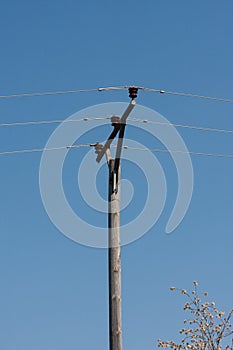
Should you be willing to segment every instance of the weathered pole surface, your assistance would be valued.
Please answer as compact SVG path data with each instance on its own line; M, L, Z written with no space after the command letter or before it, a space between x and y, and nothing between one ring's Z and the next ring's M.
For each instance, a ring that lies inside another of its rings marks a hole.
M109 169L109 183L108 206L108 252L109 274L109 344L110 350L122 350L122 326L121 303L121 266L120 243L120 166L118 166L116 174L115 159L110 159L108 163Z
M96 161L99 163L104 155L105 153L109 170L108 199L108 250L109 296L109 346L110 350L122 350L122 326L121 303L121 266L120 243L120 161L126 122L127 119L136 104L135 99L137 96L138 88L133 86L128 88L131 101L124 112L121 118L117 116L113 115L111 119L114 129L103 146L97 142L95 146L95 151L97 155ZM119 136L117 146L115 159L111 159L110 149L110 145L117 135L119 131Z

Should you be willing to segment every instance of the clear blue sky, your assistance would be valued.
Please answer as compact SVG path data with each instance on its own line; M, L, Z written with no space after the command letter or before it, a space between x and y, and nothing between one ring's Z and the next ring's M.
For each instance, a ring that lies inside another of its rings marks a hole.
M121 1L104 0L94 1L25 1L10 0L1 4L0 13L1 40L0 95L29 92L65 90L103 86L133 84L174 91L181 91L228 98L233 98L232 66L233 56L232 36L233 32L233 4L231 0L181 1ZM39 188L39 169L41 154L0 155L1 168L0 270L1 281L0 304L0 347L5 350L108 349L107 268L107 250L90 248L77 244L63 236L49 220L42 203ZM194 190L191 205L183 221L172 235L165 235L165 227L175 200L177 188L177 178L169 155L157 155L166 175L168 186L168 195L164 210L158 222L142 239L122 248L123 341L124 349L145 350L156 349L156 338L172 339L182 324L182 298L169 293L169 286L174 285L189 289L194 279L199 281L202 290L207 290L222 309L231 309L233 302L232 261L233 229L232 203L233 193L233 160L192 156L194 172ZM83 108L103 102L128 102L127 91L0 100L0 123L9 123L18 121L64 119ZM152 94L140 92L137 102L161 113L172 123L177 123L233 130L233 104L166 95ZM56 125L0 128L0 151L44 147ZM232 154L233 135L178 129L188 148L196 152ZM72 157L65 179L70 199L75 208L75 180L79 150ZM100 192L106 195L106 171L103 170L103 177L99 182ZM131 206L131 215L138 212L137 201L135 207ZM93 158L93 168L97 166Z

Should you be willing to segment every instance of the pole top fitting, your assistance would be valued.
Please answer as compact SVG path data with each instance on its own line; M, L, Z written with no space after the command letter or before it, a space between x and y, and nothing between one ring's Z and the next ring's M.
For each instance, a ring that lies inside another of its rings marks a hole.
M119 124L120 118L119 116L113 115L111 118L111 122L113 127L117 126Z
M102 151L103 147L103 145L99 143L96 143L95 146L95 153L98 154Z
M137 87L131 86L131 88L130 86L128 90L129 92L129 97L133 99L131 100L133 100L137 97L138 89Z

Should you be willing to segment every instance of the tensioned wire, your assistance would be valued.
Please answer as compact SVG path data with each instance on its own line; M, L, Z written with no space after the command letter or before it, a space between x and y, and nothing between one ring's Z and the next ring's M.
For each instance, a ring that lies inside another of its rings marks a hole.
M71 120L71 119L66 120L60 119L51 120L33 121L18 122L12 123L0 123L0 127L4 127L21 126L40 125L58 123L69 123L86 121L99 120L103 120L110 119L110 117L95 117L93 118L87 118L75 119Z
M62 150L70 148L73 148L73 146L62 146L58 147L44 148L30 149L16 150L10 151L6 151L0 152L0 155L7 155L16 154L31 153L35 153L47 151L53 151ZM78 144L80 145L75 145L75 148L86 147L94 146L96 144Z
M22 122L8 123L0 123L0 127L9 127L22 126L43 125L57 123L72 123L85 121L102 120L107 120L111 119L110 115L105 117L101 117L87 118L89 117L78 119L72 119L65 120L61 119L53 120L31 121ZM147 123L157 125L172 126L181 128L192 129L202 131L233 134L233 130L222 129L206 127L196 126L192 125L188 125L173 123L162 122L149 120L148 119L128 118L128 120L134 121L138 123Z
M185 154L201 156L213 157L232 158L233 158L233 154L220 154L208 153L189 151L182 151L178 150L162 149L158 149L139 147L129 147L126 145L122 147L125 149L126 149L138 151L146 151L162 153L172 153Z
M149 120L145 119L129 118L127 119L130 120L141 123L147 123L157 125L171 126L178 127L182 128L191 129L202 131L216 132L221 133L228 133L233 134L233 130L223 129L196 126L192 125L188 125L173 123L162 122Z
M37 97L49 95L61 95L78 93L87 92L105 91L116 90L122 90L128 88L126 87L104 87L106 88L102 88L84 89L80 89L61 91L50 91L31 93L14 94L6 95L0 95L0 99L4 99L22 97Z
M233 159L233 154L220 154L208 153L189 151L172 150L166 149L157 149L142 147L133 147L125 145L124 144L123 149L135 151L148 151L158 153L171 153L186 154L200 156L212 157L231 158ZM74 145L49 148L27 149L22 150L6 151L0 152L0 155L25 154L23 153L35 153L47 151L57 151L67 149L75 149L83 147L95 147L97 143L92 143L94 144L80 144Z
M125 90L134 87L141 91L148 92L165 94L196 98L200 99L204 99L229 103L233 103L233 99L224 98L220 97L214 97L191 93L174 91L170 91L161 89L155 89L146 87L134 86L111 86L109 87L100 87L89 89L80 89L61 91L50 91L31 93L12 94L6 95L0 95L0 99L6 99L24 97L39 97L49 95L64 95L78 93L88 93L93 92L110 91Z

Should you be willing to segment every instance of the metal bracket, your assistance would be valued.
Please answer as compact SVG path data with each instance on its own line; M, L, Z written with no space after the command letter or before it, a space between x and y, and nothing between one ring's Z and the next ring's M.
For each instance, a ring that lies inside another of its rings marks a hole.
M102 149L98 154L96 160L99 163L103 157L107 149L109 149L111 144L117 135L121 128L123 130L119 136L119 139L120 139L121 136L124 136L124 132L126 121L126 120L136 104L135 100L132 100L124 112L118 123L114 125L114 129L110 135L108 139L104 145ZM118 148L117 146L118 151L117 152L120 156L122 143L121 141L121 146L120 143ZM119 140L118 141L119 144Z

